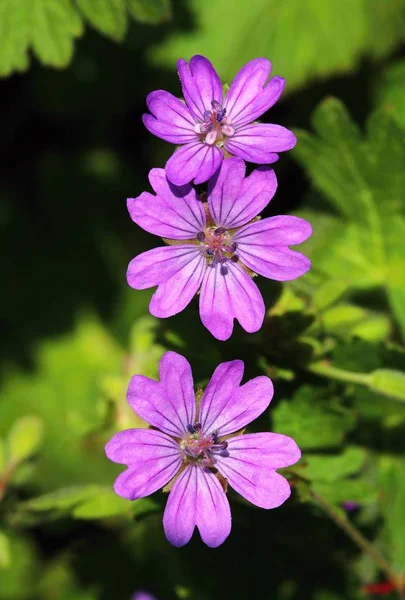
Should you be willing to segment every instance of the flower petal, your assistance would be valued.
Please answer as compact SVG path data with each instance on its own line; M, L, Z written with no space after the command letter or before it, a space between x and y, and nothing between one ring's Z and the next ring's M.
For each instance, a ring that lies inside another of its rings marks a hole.
M264 376L259 376L249 381L242 386L233 388L226 386L218 388L221 393L215 393L215 398L207 409L204 410L204 431L208 433L217 432L221 436L227 435L236 431L244 427L259 416L268 406L273 396L273 385L270 379Z
M205 327L218 339L223 341L228 339L231 335L233 330L233 321L235 317L246 332L252 333L259 330L263 322L265 311L263 299L256 285L240 266L228 260L226 264L212 263L207 268L202 285L200 297L200 317Z
M128 403L137 414L151 425L160 429L164 432L175 437L182 437L187 430L187 425L193 423L195 419L195 399L191 369L187 360L182 356L174 352L167 352L161 359L159 367L160 381L158 382L140 375L132 377L127 394Z
M181 452L178 444L170 437L158 431L143 429L131 429L115 434L106 447L107 457L114 462L129 465L128 469L117 478L114 487L115 492L122 497L132 500L150 495L165 485L171 480L180 468L182 463Z
M235 233L233 240L238 244L237 251L240 260L255 272L274 280L283 281L295 279L301 276L311 268L311 261L301 253L289 249L287 245L302 243L312 234L311 224L301 218L284 215L261 220L247 225Z
M133 259L129 264L127 272L127 281L129 285L135 289L146 289L163 283L174 276L193 261L200 255L199 247L191 244L185 245L163 246L142 253Z
M199 420L202 426L202 431L207 431L210 425L222 409L224 398L229 398L232 392L240 386L244 371L244 363L240 360L231 361L219 364L215 370L205 390L203 395L199 412Z
M177 65L179 76L181 82L183 94L188 107L198 121L202 121L205 110L212 110L211 101L214 100L222 104L222 87L221 82L214 68L208 59L199 55L194 55L190 61L190 65L183 59L178 60Z
M226 97L224 104L227 110L227 116L234 125L242 125L253 121L274 105L280 97L285 85L285 80L280 77L275 77L265 86L271 71L271 62L264 58L259 58L251 61L244 66L238 73L232 83Z
M231 458L231 454L229 457L217 457L217 467L220 472L228 481L229 485L250 502L262 508L269 509L278 507L287 500L291 493L290 485L286 479L274 470L267 470L254 464L250 464L249 459Z
M127 203L128 210L133 221L145 230L152 234L171 239L186 239L195 238L198 233L204 229L206 220L203 204L198 200L195 190L188 184L177 188L167 180L164 169L155 168L150 171L149 180L157 195L155 196L145 191L136 198L128 198Z
M183 144L194 140L198 137L194 131L195 122L187 107L182 102L167 91L159 90L150 93L147 97L147 104L149 109L152 114L143 114L143 120L144 124L149 131L155 135L169 142L176 144Z
M176 481L169 495L163 518L163 525L167 539L176 547L184 546L191 538L196 525L203 540L209 547L216 547L223 543L231 531L231 517L229 503L225 494L216 476L208 470L195 466L188 466Z
M166 164L166 174L168 179L175 185L183 185L194 179L195 184L199 184L204 182L210 178L217 170L220 166L223 159L223 154L221 150L215 146L211 146L200 141L194 143L190 143L177 149L169 159Z
M197 252L192 260L186 264L171 278L160 285L152 297L149 307L150 313L154 316L160 318L166 318L179 313L189 304L196 294L201 285L206 268L206 259L201 253Z
M245 169L245 164L243 160L235 157L224 160L217 176L210 178L208 185L208 200L210 211L216 224L230 228L240 227L258 215L263 208L270 202L277 189L277 180L274 171L268 166L260 167L252 172L250 176L244 179Z
M278 158L277 152L287 151L294 147L296 143L296 137L291 131L281 126L273 124L264 124L254 123L242 127L236 130L234 136L228 139L225 144L225 148L229 153L254 163L263 164L267 164L275 162Z

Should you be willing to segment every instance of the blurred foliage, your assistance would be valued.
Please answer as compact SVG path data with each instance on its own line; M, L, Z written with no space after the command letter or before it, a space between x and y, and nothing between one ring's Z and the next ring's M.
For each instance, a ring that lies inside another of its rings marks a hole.
M277 600L355 600L368 597L361 586L386 579L371 558L360 551L338 526L339 520L357 527L399 575L405 574L405 107L404 0L345 0L200 2L196 0L0 0L0 76L11 76L0 82L0 267L3 279L0 354L0 600L129 600L136 590L147 589L161 600L203 600L259 598ZM280 188L263 216L292 212L312 222L315 234L299 248L311 258L314 268L300 280L284 284L258 279L268 310L263 330L250 336L238 327L227 344L216 342L200 324L197 299L182 314L160 322L147 313L151 291L136 292L126 287L125 270L130 257L155 245L155 239L137 228L126 215L125 198L146 190L148 169L163 165L173 148L146 133L141 121L147 92L160 88L180 95L175 60L205 52L228 83L245 62L261 54L273 60L274 72L287 78L287 98L262 119L296 128L298 145L275 165ZM164 538L161 521L166 496L162 493L130 503L114 495L111 484L121 469L105 459L104 445L114 432L127 428L148 426L124 402L128 381L134 372L157 378L159 359L167 349L178 350L190 360L197 385L204 386L218 362L239 358L245 361L247 379L264 372L274 380L276 394L268 412L251 425L251 431L270 430L293 436L304 452L300 462L284 472L293 487L292 499L275 511L258 510L230 491L234 530L223 546L211 552L196 537L185 550L172 548ZM344 514L345 503L355 503L355 511Z

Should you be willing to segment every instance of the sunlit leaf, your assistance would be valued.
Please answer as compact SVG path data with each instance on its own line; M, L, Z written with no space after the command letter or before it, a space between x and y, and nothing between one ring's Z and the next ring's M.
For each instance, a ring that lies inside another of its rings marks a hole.
M309 0L304 3L300 0L251 0L247 8L245 0L216 0L214 8L208 1L192 0L190 4L196 27L181 34L177 32L168 38L154 54L155 61L172 66L178 57L188 58L197 52L208 56L214 63L223 78L229 81L246 60L252 57L265 56L271 58L276 73L287 78L288 89L308 83L311 78L324 77L333 73L350 71L355 66L363 55L369 52L376 56L384 55L397 44L403 35L404 20L402 0L385 0L383 9L377 0L365 3L361 0L343 0L337 1ZM378 32L378 44L375 43Z

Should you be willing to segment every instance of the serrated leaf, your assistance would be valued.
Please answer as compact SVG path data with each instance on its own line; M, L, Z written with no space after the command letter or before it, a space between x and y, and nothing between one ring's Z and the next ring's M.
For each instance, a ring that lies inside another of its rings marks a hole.
M132 17L136 20L143 23L156 24L166 21L171 17L171 4L170 0L127 0L128 9Z
M123 40L127 27L126 0L76 0L78 7L82 12L86 19L91 25L102 33L111 38L118 41Z
M346 434L354 425L354 417L337 403L330 400L324 401L316 389L309 386L302 386L295 394L291 400L282 400L273 410L272 414L274 431L281 432L294 438L301 449L331 448L340 445L343 441Z
M37 450L43 438L43 422L38 416L25 416L14 423L9 433L7 440L7 454L10 461L16 465L33 455Z
M364 463L366 457L366 453L363 449L356 447L347 447L338 455L325 455L307 454L305 457L305 465L302 470L305 476L313 481L336 482L347 477L358 473Z
M403 37L404 21L402 0L385 0L383 11L377 0L365 3L361 0L343 0L339 1L308 0L304 3L300 0L251 0L247 8L245 0L216 0L214 9L211 3L192 0L190 4L194 26L193 31L180 32L176 30L154 53L153 57L156 62L172 66L179 57L189 58L198 48L198 53L208 56L218 70L224 80L229 82L248 57L268 56L272 61L275 73L286 77L289 90L307 83L312 78L324 77L332 73L349 71L357 64L363 54L369 52L378 56L386 54ZM375 33L378 29L378 44Z
M32 48L39 59L45 64L57 67L62 67L68 64L73 54L74 39L82 34L83 30L80 16L72 4L70 0L17 0L0 0L0 30L1 48L0 59L0 76L8 76L13 70L23 71L29 66L28 52Z

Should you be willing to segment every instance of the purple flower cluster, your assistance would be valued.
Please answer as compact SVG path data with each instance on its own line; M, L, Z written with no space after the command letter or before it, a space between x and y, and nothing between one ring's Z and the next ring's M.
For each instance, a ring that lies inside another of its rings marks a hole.
M127 398L132 409L151 425L154 429L132 429L116 433L106 447L108 459L128 467L116 480L114 487L117 494L130 500L142 498L169 484L170 491L163 519L165 535L172 544L178 547L188 543L196 526L204 542L211 547L216 547L224 542L231 530L231 514L226 492L227 483L251 503L266 509L274 508L282 504L290 495L290 487L287 480L275 470L293 464L300 459L300 450L292 439L284 435L266 432L242 435L244 428L267 408L273 396L273 386L269 377L259 376L240 386L245 365L239 360L223 363L217 367L200 401L196 402L191 368L184 356L168 351L161 360L159 370L160 382L136 374L130 382Z
M291 149L297 143L294 134L282 126L255 122L280 98L285 80L277 76L268 81L272 64L265 58L254 59L240 70L226 93L211 63L203 56L194 56L188 65L183 59L177 63L185 102L162 90L154 91L146 98L150 114L144 115L144 124L154 135L179 146L163 169L151 169L148 179L156 195L146 192L128 200L128 210L134 222L148 232L163 238L166 245L142 253L130 262L127 274L128 284L138 290L157 287L150 303L150 311L155 317L166 318L183 311L198 292L201 321L214 337L223 341L231 336L235 318L248 333L259 331L264 319L265 307L260 291L252 279L257 275L280 281L292 280L306 273L311 267L309 258L289 248L304 241L312 234L311 225L303 219L284 215L260 220L259 214L271 200L277 189L276 175L269 165L278 159L277 153ZM160 361L160 382L136 374L130 382L127 398L132 409L150 425L150 429L132 429L115 434L106 446L107 458L128 468L117 478L114 488L117 494L130 500L142 498L162 488L169 492L163 520L166 536L173 545L182 546L190 540L196 527L205 543L212 548L222 544L231 531L231 515L226 493L228 485L253 504L269 510L280 505L291 495L288 481L275 470L299 461L301 451L289 436L267 432L242 435L246 426L266 410L273 396L273 386L269 377L257 377L240 386L245 365L239 360L219 364L205 391L195 393L190 365L185 358L173 352L167 352ZM199 196L190 183L193 179L196 185L207 181L207 193ZM262 165L246 177L245 160Z

